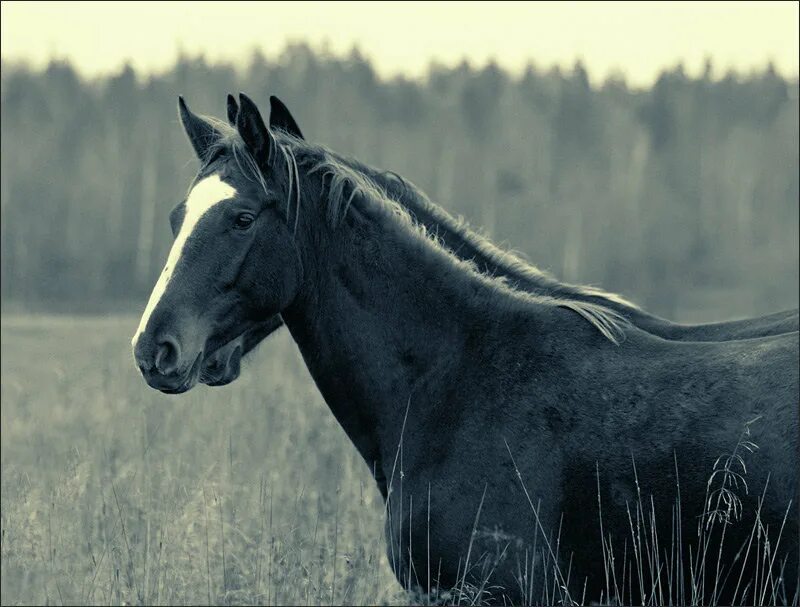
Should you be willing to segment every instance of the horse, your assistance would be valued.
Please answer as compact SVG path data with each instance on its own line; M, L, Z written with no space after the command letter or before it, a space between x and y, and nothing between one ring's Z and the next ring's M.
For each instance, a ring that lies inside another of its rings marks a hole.
M361 172L341 162L323 148L266 125L255 103L241 93L234 126L195 115L179 97L180 120L202 165L185 198L170 215L175 240L131 342L135 360L148 386L172 395L195 387L207 356L260 323L280 314L326 403L372 472L385 503L387 550L394 574L403 585L429 594L445 589L491 603L574 602L579 598L610 597L612 584L620 601L686 600L680 567L700 571L690 582L693 601L796 600L798 581L798 333L742 340L695 342L664 340L630 323L614 310L597 303L522 291L456 256ZM750 548L757 530L759 546L769 536L770 560ZM657 538L677 538L669 560ZM705 568L706 556L718 554L725 568ZM723 536L705 541L701 531L717 525ZM620 561L623 541L638 565Z
M750 319L691 325L676 323L647 312L620 296L597 288L563 283L548 273L506 251L502 251L489 240L474 232L465 221L456 219L440 206L434 203L414 184L391 171L381 171L358 161L328 151L340 162L368 176L393 200L404 207L458 257L471 260L481 271L493 276L504 277L518 289L533 293L599 303L625 316L629 322L652 334L666 339L684 341L723 341L781 334L799 330L799 317L797 308ZM240 373L241 359L284 323L276 315L218 349L203 368L200 381L211 386L224 386L237 379ZM301 129L287 106L278 97L270 96L269 128L279 129L299 139L304 139ZM235 97L227 95L227 115L229 123L234 126L238 108Z

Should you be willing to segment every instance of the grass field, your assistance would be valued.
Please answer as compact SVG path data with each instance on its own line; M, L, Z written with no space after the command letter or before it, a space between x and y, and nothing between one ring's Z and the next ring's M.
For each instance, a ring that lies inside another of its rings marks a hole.
M282 330L249 359L238 382L220 389L201 386L182 396L166 396L146 386L133 363L128 341L139 319L132 316L90 318L5 315L2 324L2 445L0 452L2 471L2 566L0 586L1 604L408 604L409 599L391 573L384 550L382 501L369 471L319 395L288 333ZM763 530L754 523L758 544L753 549L765 571L744 575L745 592L767 604L782 603L775 565L780 566L781 529ZM711 555L697 572L668 554L663 565L670 576L664 597L685 583L691 604L705 604L704 571L720 567ZM658 542L654 553L640 546L637 561L609 550L597 558L641 566L644 559L659 563ZM727 484L729 473L715 466L714 495L734 497ZM635 529L645 528L656 518L640 500L635 506ZM664 602L654 587L642 602L657 604ZM709 538L725 525L703 526ZM621 597L616 589L616 603L626 603L623 575ZM631 523L631 543L642 541ZM724 563L745 573L743 564Z
M84 318L11 316L2 318L2 604L390 604L408 601L388 568L384 551L382 502L366 467L320 397L286 331L281 332L252 357L236 384L222 388L199 387L183 396L166 396L148 388L133 365L129 341L138 319L132 317Z

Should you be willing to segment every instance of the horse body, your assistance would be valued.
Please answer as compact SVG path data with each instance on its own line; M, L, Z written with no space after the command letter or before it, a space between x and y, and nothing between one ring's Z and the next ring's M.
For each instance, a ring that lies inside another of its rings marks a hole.
M419 253L420 242L408 244L362 225L335 241L331 235L312 237L329 252L308 294L302 294L282 315L324 397L389 497L387 539L398 580L423 585L419 572L435 569L440 587L457 586L464 571L455 554L471 557L496 570L488 582L505 588L509 598L520 600L519 568L536 530L554 539L563 520L560 548L566 562L571 557L576 571L588 572L588 596L599 596L603 581L597 570L602 554L594 472L598 472L601 498L607 503L606 531L621 545L630 534L625 507L642 494L664 516L675 501L675 461L684 494L694 497L682 506L696 515L702 512L706 484L717 458L734 450L747 421L755 419L752 440L762 447L749 469L748 483L761 489L771 473L765 519L780 522L797 490L797 471L789 464L797 453L798 334L736 342L682 343L663 340L635 328L625 330L625 341L618 347L574 312L515 293L430 250ZM727 538L734 553L746 540L751 528L742 522ZM512 464L512 453L538 510L538 524ZM695 518L683 520L683 537L697 535ZM797 520L792 518L786 538L797 538ZM742 497L753 512L753 494ZM671 530L662 526L660 536L668 538ZM477 586L481 575L465 578ZM541 587L526 590L541 597ZM638 470L638 491L632 465Z
M755 527L737 513L760 511L758 534L782 530L781 562L768 570L784 571L781 591L793 598L798 584L798 334L733 341L686 342L663 339L628 323L621 313L592 301L516 289L510 281L490 277L431 238L398 203L384 196L360 170L339 162L324 149L266 128L254 104L242 95L233 131L201 120L180 103L183 123L203 164L197 183L214 176L230 185L234 194L211 205L191 233L180 232L189 254L171 259L170 272L134 339L134 355L148 384L170 394L187 390L196 383L210 352L281 314L327 404L370 468L386 501L388 555L400 583L420 589L467 587L495 602L554 602L549 578L566 598L609 596L608 577L623 574L605 561L612 548L618 560L624 543L641 533L638 512L650 506L658 514L641 522L646 539L679 537L673 562L694 563L708 551L700 532L716 515L727 517L724 541L710 547L732 565L755 566L755 555L736 556ZM642 596L673 585L674 570L658 566L659 549L654 560L634 573ZM743 598L727 571L716 574L711 567L709 586L698 589L700 601ZM716 492L713 481L741 461L748 466L735 472L749 484ZM640 600L622 587L621 600Z

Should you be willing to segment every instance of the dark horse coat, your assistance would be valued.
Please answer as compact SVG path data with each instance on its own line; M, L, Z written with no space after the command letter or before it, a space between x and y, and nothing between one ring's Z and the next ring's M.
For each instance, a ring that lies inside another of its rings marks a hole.
M610 308L595 303L528 293L481 273L435 241L361 171L340 162L324 149L267 128L253 103L242 95L234 129L196 117L181 103L181 118L203 165L185 203L174 212L177 241L133 340L136 360L148 384L166 392L183 392L196 384L205 355L277 314L282 316L327 404L371 469L387 502L387 539L390 561L400 582L426 591L433 586L477 594L491 601L597 600L626 576L614 595L624 601L652 600L677 583L677 563L706 572L692 595L699 601L753 598L754 584L737 585L739 566L748 581L760 555L746 549L752 530L766 531L777 556L765 595L794 596L798 574L798 336L796 332L757 339L702 343L665 340L628 323ZM701 542L713 515L726 518L724 542ZM665 565L670 544L678 555ZM678 602L691 598L675 588ZM717 576L716 553L725 567ZM753 527L756 511L763 527Z
M748 319L695 325L675 323L651 314L617 296L596 289L561 283L546 273L506 252L499 250L489 241L475 233L463 222L456 220L442 208L429 200L427 196L413 184L392 172L378 170L352 159L342 157L330 152L341 162L364 173L383 189L390 198L409 210L416 220L459 258L472 261L479 270L491 276L505 278L518 289L537 294L568 298L601 304L621 314L636 326L652 334L666 339L684 341L722 341L767 336L797 331L800 318L796 309ZM241 359L267 337L284 324L278 315L258 324L220 349L209 359L200 380L209 385L225 385L239 377ZM271 97L270 126L303 139L303 134L287 107L277 97ZM238 111L235 99L228 95L228 117L232 125Z

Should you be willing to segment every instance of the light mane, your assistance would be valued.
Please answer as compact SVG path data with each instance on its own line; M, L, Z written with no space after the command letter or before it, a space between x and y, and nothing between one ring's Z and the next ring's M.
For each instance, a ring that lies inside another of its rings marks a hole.
M330 226L335 230L354 203L360 202L366 205L368 211L375 211L395 224L421 237L424 242L438 252L443 254L454 264L469 271L499 290L509 292L536 303L570 309L586 320L611 342L618 345L624 338L626 328L630 327L630 323L624 316L598 303L582 301L564 297L537 294L516 290L506 277L490 276L480 271L474 262L459 258L419 221L400 203L388 196L385 190L370 177L346 164L323 149L321 156L314 161L310 172L320 172L328 183L325 188L326 216ZM538 269L532 268L512 254L503 252L488 241L473 233L469 233L470 244L487 257L502 257L503 264L521 275L545 277Z
M513 251L503 250L486 237L475 231L463 217L455 218L441 207L435 204L415 185L393 171L387 171L382 174L388 178L394 179L402 189L406 208L409 204L418 206L421 211L431 216L436 224L453 233L469 247L488 260L491 264L501 268L508 278L528 283L543 290L555 291L568 297L573 296L591 297L605 300L637 311L641 309L637 305L618 294L588 285L578 285L562 282L548 272L539 268L529 261L522 258Z

